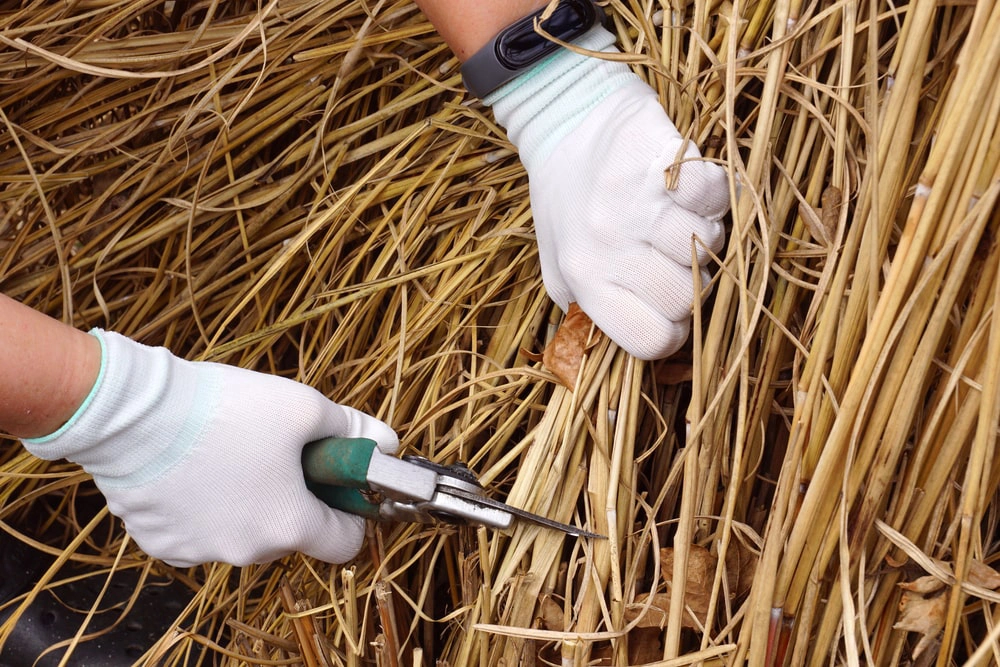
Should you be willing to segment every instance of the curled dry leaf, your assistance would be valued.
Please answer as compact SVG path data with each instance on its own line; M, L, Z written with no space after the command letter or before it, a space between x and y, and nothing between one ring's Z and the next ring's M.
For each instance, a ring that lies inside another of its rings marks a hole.
M832 243L836 236L843 200L843 193L839 188L832 186L828 186L824 191L821 197L822 206L820 218L828 243Z
M543 595L540 600L538 615L536 621L539 626L547 630L558 631L566 631L563 607L549 595Z
M1000 589L1000 572L981 561L971 558L966 576L966 581L973 585L991 590ZM900 583L900 587L909 591L925 595L937 591L949 582L941 580L940 576L924 575L912 581ZM934 558L929 559L942 570L950 575L954 574L952 563ZM887 558L886 562L891 566L898 569L908 568L911 564L908 560L897 561Z
M735 539L730 541L726 554L726 572L729 595L733 598L741 596L749 592L753 583L759 558L757 554L739 539Z
M698 628L706 623L717 562L717 557L703 547L696 545L690 545L688 555L684 597L687 610L682 622L685 627ZM669 590L673 576L674 558L674 548L661 548L661 575L666 582Z
M821 196L822 206L816 209L804 204L800 204L799 212L808 229L810 234L816 242L827 248L831 246L836 236L843 198L843 194L838 188L831 186L825 189Z
M917 633L921 635L912 655L915 660L930 647L938 641L938 637L944 626L947 604L947 596L941 594L928 598L923 598L920 594L905 590L899 604L900 614L899 618L893 628Z
M975 559L971 560L968 572L968 582L986 589L994 590L1000 587L1000 572L980 561Z
M938 576L926 575L897 585L904 591L899 604L899 617L893 628L918 633L920 637L911 657L916 660L939 642L938 637L945 624L948 599L948 584ZM1000 587L1000 572L980 561L973 559L969 565L966 581L979 587L994 590ZM932 558L933 563L950 575L953 571L952 563ZM907 560L887 560L892 567L905 568L909 564Z
M945 584L939 578L929 575L927 575L910 582L902 582L898 584L901 589L920 595L926 595L934 593L942 589Z
M593 327L592 321L580 308L576 303L571 303L564 319L552 339L543 352L542 359L544 366L554 373L563 385L571 389L575 387L580 368Z

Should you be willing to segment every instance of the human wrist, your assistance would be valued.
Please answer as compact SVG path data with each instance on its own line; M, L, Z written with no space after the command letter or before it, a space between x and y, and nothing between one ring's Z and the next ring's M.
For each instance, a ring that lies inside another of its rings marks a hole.
M94 333L74 330L74 334L63 352L65 356L64 367L66 371L64 389L53 402L54 411L53 418L45 424L39 424L35 438L59 432L79 414L83 412L100 382L104 359L104 348L102 342ZM24 437L33 437L30 433Z
M455 11L454 4L447 0L416 0L416 3L460 61L464 62L492 39L503 28L547 5L549 0L512 0L502 3L469 3L459 11Z
M0 391L0 431L19 438L39 437L56 430L71 417L90 391L97 375L101 357L99 342L86 333L4 295L0 294L0 373L5 379Z
M89 341L87 347L96 350L96 366L88 385L78 381L76 389L67 392L66 396L73 396L73 400L66 400L67 409L62 412L62 417L54 421L45 430L37 429L37 433L23 433L21 437L25 445L37 455L50 460L63 457L64 453L50 454L54 449L50 447L42 449L47 444L59 439L89 411L90 407L103 385L106 372L108 354L101 330L93 329L88 332L80 332ZM82 390L85 385L87 390Z

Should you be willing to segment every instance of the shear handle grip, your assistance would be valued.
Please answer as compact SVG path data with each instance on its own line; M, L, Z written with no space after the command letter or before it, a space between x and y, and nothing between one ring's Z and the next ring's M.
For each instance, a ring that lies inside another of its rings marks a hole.
M330 437L308 443L303 449L302 455L303 467L306 479L311 482L356 489L368 489L368 470L376 445L375 441L365 438Z
M365 438L330 437L308 443L303 449L302 462L305 479L311 492L330 507L374 520L380 518L380 508L378 504L370 502L360 491L369 489L368 471L374 451L377 447L375 441Z

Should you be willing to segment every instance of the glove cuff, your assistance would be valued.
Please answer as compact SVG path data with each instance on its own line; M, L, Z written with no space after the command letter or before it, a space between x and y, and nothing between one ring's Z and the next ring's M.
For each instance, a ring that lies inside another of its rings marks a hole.
M179 359L164 348L145 346L117 333L95 329L89 332L100 340L102 351L101 368L93 389L72 418L58 430L50 435L24 441L25 447L36 456L50 460L65 458L83 466L104 489L112 486L125 487L143 484L164 473L186 456L202 432L218 400L218 383L211 363L199 372L189 363Z
M562 139L582 122L593 108L609 95L628 82L639 79L626 64L588 55L582 55L565 48L484 98L484 103L492 107L497 121L504 126L511 141L518 149L520 159L530 174L543 163ZM615 45L615 36L601 26L596 26L574 42L575 46L591 52L621 53Z

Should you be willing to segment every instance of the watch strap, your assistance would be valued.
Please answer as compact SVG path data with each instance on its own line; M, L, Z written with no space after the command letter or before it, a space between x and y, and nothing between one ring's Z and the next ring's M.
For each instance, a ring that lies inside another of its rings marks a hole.
M527 70L560 48L559 44L536 32L534 26L536 19L540 19L547 8L543 8L506 27L461 66L463 81L468 91L476 97L482 98ZM541 29L563 42L570 42L584 34L603 19L603 10L591 0L561 0L548 18L540 22Z

